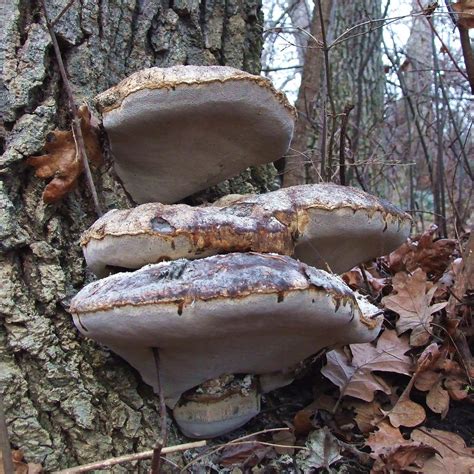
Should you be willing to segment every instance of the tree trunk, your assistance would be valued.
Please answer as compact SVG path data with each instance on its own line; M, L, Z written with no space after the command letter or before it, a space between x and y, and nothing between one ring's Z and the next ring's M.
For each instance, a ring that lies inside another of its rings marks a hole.
M287 187L307 183L307 168L312 165L313 153L311 143L314 139L321 112L317 107L317 100L321 93L321 86L324 58L322 50L316 43L314 39L321 40L321 21L316 4L314 9L310 27L310 33L312 37L308 39L304 57L304 64L300 86L296 103L296 107L298 111L298 119L290 149L289 156L285 158L285 166L283 178L283 186ZM332 2L326 1L323 6L323 20L327 28L332 7Z
M41 462L47 471L150 448L159 432L158 399L133 369L105 348L79 336L67 311L69 299L93 277L86 273L78 236L96 219L90 194L82 178L78 188L57 205L45 205L41 196L45 185L24 162L28 156L40 153L47 134L56 127L68 130L70 122L66 100L51 45L37 1L19 0L0 1L0 23L3 27L2 58L3 79L0 89L2 100L0 182L0 307L2 324L0 328L0 390L4 397L10 440L13 446L22 450L29 462ZM259 0L176 0L170 3L142 0L77 0L55 27L77 102L86 101L133 72L146 67L182 64L226 64L255 73L259 73L262 17ZM94 175L103 209L132 206L115 176L110 161L106 162ZM215 188L213 195L238 190L259 191L267 189L273 182L272 166L248 172ZM54 18L68 1L48 0L49 15ZM176 431L172 431L169 443L176 441Z
M372 29L370 24L361 24L381 17L380 0L372 0L364 2L332 1L322 0L323 17L328 23L326 30L327 42L329 46L347 30L357 25L361 25L348 33L341 42L330 48L329 55L331 93L335 104L336 114L342 114L346 106L350 104L354 105L354 111L350 115L348 135L352 138L352 150L364 156L367 152L366 134L381 120L383 105L383 82L381 50L381 29ZM320 179L316 171L319 167L322 129L322 109L328 98L324 78L321 73L324 67L323 54L321 48L314 48L314 41L310 40L308 45L313 47L306 50L305 61L297 104L299 119L291 147L292 158L286 158L284 185L287 186ZM321 41L320 24L316 6L311 27L311 34ZM331 117L327 116L327 135L331 133ZM331 151L334 159L338 151L337 147ZM336 122L340 128L341 117Z

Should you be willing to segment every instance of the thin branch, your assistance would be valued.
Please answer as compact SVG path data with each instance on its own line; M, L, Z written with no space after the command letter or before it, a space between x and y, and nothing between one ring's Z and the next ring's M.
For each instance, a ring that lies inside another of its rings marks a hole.
M149 450L139 453L130 454L104 460L67 469L55 472L55 474L75 474L93 471L94 470L107 469L115 465L129 462L133 462L152 458L154 450ZM203 441L192 442L174 446L164 447L161 451L161 455L184 451L197 448L203 447L207 445L207 443L204 439Z
M160 370L160 364L159 349L154 347L153 349L153 353L156 370L156 376L160 407L160 417L161 439L157 442L153 452L151 471L152 474L159 474L161 462L161 453L167 442L167 426L166 407L163 387L162 384Z
M318 7L322 41L322 47L324 59L324 65L326 84L326 94L329 100L331 112L331 130L329 138L329 144L327 148L327 153L326 170L322 170L322 174L325 181L329 180L332 173L332 151L334 146L334 142L336 129L336 109L332 91L330 66L329 61L329 51L325 28L321 0L318 0Z
M300 69L304 67L303 65L296 65L292 66L279 67L269 68L262 68L262 72L275 72L285 70Z
M75 0L70 0L61 11L57 16L51 23L51 26L54 27L68 10L69 10L72 5L74 4Z
M345 106L344 111L342 115L340 135L339 156L339 167L340 185L346 185L345 168L345 142L349 117L349 113L353 110L354 106L353 104L349 104Z
M45 0L41 0L42 9L48 31L50 35L63 84L67 95L73 118L72 119L72 125L75 130L75 134L80 151L82 161L88 185L92 195L96 212L99 217L102 216L102 212L97 193L93 180L87 155L84 139L82 132L81 121L72 90L64 64L58 42L53 28L53 24L50 22L46 6Z
M213 448L213 449L200 455L191 461L185 466L184 466L180 472L187 472L189 467L205 457L213 454L229 446L236 444L242 444L243 441L252 437L262 434L272 433L275 432L290 431L290 428L286 427L282 428L278 428L266 429L240 437L236 439ZM255 440L252 440L253 443L259 443Z

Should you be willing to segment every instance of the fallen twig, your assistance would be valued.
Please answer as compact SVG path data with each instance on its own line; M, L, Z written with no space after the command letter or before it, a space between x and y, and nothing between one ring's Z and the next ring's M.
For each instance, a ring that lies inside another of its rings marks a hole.
M182 468L181 472L185 472L189 467L205 457L213 454L223 449L228 446L239 444L246 444L250 442L255 443L260 443L256 440L245 442L244 440L257 435L262 434L274 432L285 431L289 431L291 430L287 427L284 428L280 428L268 429L260 431L243 436L231 441L218 446L202 454L194 459Z
M131 462L153 458L154 450L149 450L139 453L129 454L92 463L74 467L59 471L56 471L55 474L72 474L88 472L94 470L107 469L115 465L127 462ZM204 440L173 446L161 448L161 455L173 453L206 446L207 442Z

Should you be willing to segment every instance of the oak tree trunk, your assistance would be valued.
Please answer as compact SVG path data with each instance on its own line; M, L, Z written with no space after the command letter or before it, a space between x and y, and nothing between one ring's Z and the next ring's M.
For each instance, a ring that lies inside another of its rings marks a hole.
M0 389L5 402L10 440L13 446L22 450L28 461L42 463L47 471L151 448L159 432L158 399L130 366L105 348L79 336L67 311L69 301L92 276L87 273L79 244L79 236L96 218L90 194L82 178L78 188L59 204L47 205L41 200L44 184L25 163L27 157L41 152L46 135L55 128L69 129L70 121L65 94L38 0L0 0L1 59L2 79L0 86L2 120L0 127L1 156L0 161ZM224 64L259 73L262 18L260 0L175 0L170 2L145 0L76 0L55 28L77 102L87 101L134 71L151 66ZM132 206L115 176L109 159L94 175L102 207L106 209ZM264 191L273 185L272 166L249 171L215 188L210 194L244 191ZM54 19L68 0L47 0L49 15ZM177 432L172 428L170 443L176 442Z

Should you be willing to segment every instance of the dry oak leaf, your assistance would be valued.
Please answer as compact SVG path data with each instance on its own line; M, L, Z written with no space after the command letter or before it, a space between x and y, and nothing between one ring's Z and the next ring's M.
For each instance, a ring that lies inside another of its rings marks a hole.
M409 441L404 439L399 429L392 427L388 421L382 421L378 426L378 430L370 434L365 444L371 448L372 452L370 456L376 460L372 469L371 473L409 472L413 470L419 473L421 468L427 460L436 454L436 450L430 446L426 446L418 442Z
M453 9L458 15L457 21L459 25L467 29L474 28L474 0L464 0L458 2L451 5Z
M410 239L396 250L389 255L389 265L392 272L395 273L402 271L412 272L419 268L436 279L442 276L449 264L456 246L456 241L452 239L441 239L434 241L434 235L437 229L437 225L433 225L422 234Z
M43 193L43 202L48 203L56 202L64 197L75 188L78 179L84 169L82 160L72 131L55 130L47 136L44 148L46 154L39 156L32 156L27 159L26 163L36 169L35 175L40 178L45 179L53 178L46 186ZM78 111L81 121L81 127L88 159L97 166L102 162L102 155L98 130L93 123L90 113L86 105L82 105Z
M474 449L466 447L464 440L457 434L445 431L426 428L414 430L411 435L411 440L433 447L439 453L434 457L427 461L424 466L423 472L434 474L444 474L448 473L465 474L474 474Z
M447 304L447 302L436 303L430 306L430 304L437 287L427 280L426 274L419 268L412 275L402 272L397 273L393 279L393 288L396 293L382 298L382 305L398 314L399 318L396 324L397 334L402 334L411 329L410 341L410 345L417 347L427 344L431 336L430 325L432 321L434 313L444 308Z
M378 340L376 346L371 343L355 344L349 345L352 356L352 360L343 350L339 349L328 352L327 357L327 363L320 372L340 388L341 396L347 395L370 402L374 399L375 391L379 390L391 394L391 388L382 378L372 373L374 371L391 372L409 375L412 364L410 358L404 354L410 349L407 337L398 337L395 330L385 330Z

